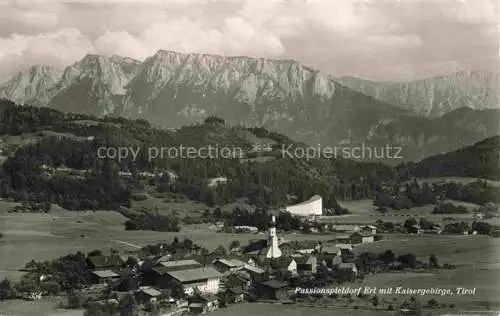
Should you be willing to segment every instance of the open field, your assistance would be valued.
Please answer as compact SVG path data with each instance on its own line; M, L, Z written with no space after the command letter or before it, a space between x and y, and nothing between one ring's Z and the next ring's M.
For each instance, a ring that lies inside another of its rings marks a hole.
M73 212L55 209L50 214L38 213L0 213L0 230L4 235L0 240L0 279L5 277L14 278L21 276L17 270L32 259L41 260L50 260L69 253L79 251L87 252L97 248L108 251L114 248L123 251L132 251L148 244L155 244L161 242L170 242L176 237L182 240L187 237L200 245L213 250L219 245L229 246L230 242L236 240L245 243L252 239L262 238L263 234L236 234L216 233L216 227L207 224L186 226L182 231L177 233L145 231L125 231L124 227L125 217L113 211L83 212ZM323 240L331 239L332 235L315 236L298 234L286 234L281 236L289 240L308 240L312 239ZM4 210L14 204L0 201Z
M44 299L45 300L33 301L12 300L4 301L0 301L0 315L4 316L83 316L83 310L67 310L55 309L58 303L56 300L52 300Z
M410 252L415 254L418 260L426 261L432 252L437 256L440 264L449 263L457 266L456 270L440 270L433 273L398 273L370 275L365 278L364 285L381 288L386 287L429 288L447 288L454 289L458 287L469 288L476 288L475 296L444 296L434 297L439 302L454 303L457 307L470 308L483 308L488 305L495 306L500 306L500 290L498 286L500 282L500 239L483 236L417 235L387 235L385 240L372 244L367 244L356 247L355 252L370 251L377 253L390 249L398 255ZM425 302L432 297L425 297Z
M450 202L459 205L465 206L469 212L465 214L431 214L435 205L429 205L416 207L406 210L395 210L389 209L387 214L383 215L375 212L376 207L372 206L373 200L364 199L364 200L338 202L340 205L347 208L352 213L347 215L337 216L324 216L319 220L324 223L365 224L372 224L378 220L389 221L397 223L403 223L408 217L424 217L432 221L437 224L444 224L455 221L465 221L470 223L475 220L471 211L479 207L478 205L457 201L448 200L444 202ZM482 221L497 225L500 224L500 218L495 218ZM450 217L454 219L451 221L445 219Z

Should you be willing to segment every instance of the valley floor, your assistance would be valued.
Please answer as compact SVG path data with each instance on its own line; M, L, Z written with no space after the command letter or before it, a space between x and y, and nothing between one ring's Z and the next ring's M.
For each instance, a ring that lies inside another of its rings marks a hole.
M178 233L168 233L145 231L125 231L123 224L127 219L116 212L70 212L55 208L49 214L29 213L6 213L6 209L13 205L0 200L0 231L4 235L0 240L0 280L6 277L15 279L21 275L17 270L31 260L48 260L76 251L88 252L96 248L107 250L112 248L124 251L133 251L145 245L186 237L209 249L214 249L221 244L227 247L232 240L238 240L242 243L264 236L253 234L230 234L216 233L216 227L209 225L199 225L189 226ZM368 275L361 285L380 288L389 287L430 288L453 288L460 287L477 289L475 296L433 297L440 303L453 304L457 309L470 310L500 307L500 239L485 236L389 234L384 236L384 240L371 244L361 245L355 248L355 252L370 251L377 253L390 249L397 254L414 253L418 260L426 261L431 252L437 255L440 264L448 263L456 265L456 270L440 270L433 273L396 273ZM353 310L336 310L321 308L316 309L296 306L260 304L243 304L224 309L210 314L214 316L258 314L266 316L286 313L290 316L311 314L313 312L317 315L375 315L375 311ZM54 301L28 302L10 301L0 303L0 315L19 316L80 316L77 311L71 311L66 314L61 311L53 311ZM347 222L363 217L370 218L372 223L378 219L363 211L367 206L365 200L349 203L354 214L345 217ZM334 238L334 234L318 235L287 234L281 236L289 240L329 240ZM431 297L422 297L425 304ZM379 315L391 315L382 310ZM380 299L393 300L388 296ZM359 209L357 212L354 203L358 204ZM387 221L390 216L383 216ZM16 313L19 309L23 314Z

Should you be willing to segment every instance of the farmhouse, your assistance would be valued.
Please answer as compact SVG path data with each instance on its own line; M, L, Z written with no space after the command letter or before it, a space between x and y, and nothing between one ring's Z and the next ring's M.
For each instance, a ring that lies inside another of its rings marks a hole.
M331 246L331 245L329 246L325 246L321 248L320 253L325 254L333 254L331 255L341 256L341 248L336 246Z
M212 295L207 295L205 296L195 296L191 298L190 297L189 308L190 312L195 313L205 313L217 310L219 307L219 300L216 296Z
M114 281L118 280L120 277L120 275L116 273L111 270L95 270L97 271L92 271L91 274L92 275L91 280L93 284L109 284Z
M279 299L286 298L287 290L287 284L276 280L272 279L267 281L258 283L257 284L256 286L257 292L262 297L273 299Z
M374 241L374 235L370 233L365 233L355 232L350 235L349 236L350 240L352 244L358 244L373 243Z
M356 277L358 274L358 270L355 264L353 263L341 263L337 266L337 270L341 275L348 276L352 276Z
M377 232L377 227L372 225L364 225L366 226L361 226L360 232L362 233L375 235Z
M288 257L282 256L284 257L276 258L268 258L264 260L263 265L265 267L266 267L271 270L272 273L280 272L282 273L287 272L292 274L296 274L297 272L297 263L293 257Z
M117 255L113 255L109 256L89 256L86 261L87 264L90 269L103 269L101 270L118 267L124 264L123 260Z
M135 294L136 301L141 304L144 304L150 302L155 302L159 299L158 298L162 296L162 292L154 288L150 287L141 287Z
M303 257L298 257L294 259L296 261L297 265L297 269L298 273L305 274L315 274L317 270L317 257L315 256L301 256Z
M329 268L332 269L336 267L342 262L342 258L341 255L325 253L319 255L320 264Z
M190 259L186 260L168 261L163 261L159 262L158 266L164 268L163 271L174 271L192 269L201 268L203 265L197 261Z
M230 271L234 271L238 270L242 268L246 265L246 263L237 259L228 259L220 258L222 259L217 259L212 262L212 264L219 272L224 273Z
M192 269L186 270L182 270L167 272L167 274L171 279L176 281L183 285L184 288L187 295L193 295L196 289L203 294L215 294L219 292L220 282L222 275L218 271L211 267L203 267L201 268Z
M247 272L250 276L252 280L256 281L260 281L263 280L265 274L265 270L255 266L247 264L247 265L244 266L241 271Z

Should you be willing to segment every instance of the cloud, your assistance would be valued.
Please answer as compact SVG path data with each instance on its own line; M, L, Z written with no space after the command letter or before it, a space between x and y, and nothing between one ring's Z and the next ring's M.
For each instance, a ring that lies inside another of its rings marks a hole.
M184 17L170 22L159 22L152 25L136 36L124 31L108 31L94 42L97 51L107 54L115 53L140 59L150 56L160 49L168 49L187 53L198 52L229 55L267 55L276 56L283 53L284 49L279 38L275 35L262 28L256 26L241 17L226 18L221 28L208 27L200 23Z
M57 60L61 63L70 63L90 52L94 50L92 43L77 29L61 29L56 32L50 33L42 33L38 35L24 35L14 34L7 38L0 38L0 64L4 59L16 57L26 57L41 60L45 58L52 61Z

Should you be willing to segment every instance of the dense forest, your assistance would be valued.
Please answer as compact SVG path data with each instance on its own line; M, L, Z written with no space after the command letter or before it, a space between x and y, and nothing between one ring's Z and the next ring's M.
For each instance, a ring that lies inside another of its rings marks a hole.
M438 176L438 164L441 158L430 158L417 164L401 166L394 168L378 163L364 163L341 159L292 159L280 154L279 149L283 145L304 146L282 135L259 128L227 125L222 119L213 116L209 117L202 123L184 127L174 131L152 127L147 121L108 117L98 118L78 114L64 113L51 109L26 106L17 106L8 101L2 101L0 116L0 134L5 135L20 135L25 138L38 139L13 150L0 169L0 195L20 200L55 203L74 210L89 209L116 209L123 205L129 205L134 188L145 184L139 175L142 171L157 174L148 180L148 185L156 187L157 191L182 195L210 206L221 205L243 197L258 207L279 208L291 203L305 200L316 194L323 196L324 208L336 214L345 212L336 201L367 198L384 199L384 194L394 196L393 190L415 174L424 174L423 170L430 170L427 175ZM247 152L263 141L272 143L273 152L267 154L273 158L261 161L249 159L243 160L239 157L211 159L195 158L168 158L151 159L147 154L149 148L188 146L198 148L209 145L238 147ZM444 173L455 176L492 175L495 166L498 170L498 138L493 138L476 145L483 153L478 157L473 155L474 146L455 153L455 164L447 164ZM122 159L105 159L98 157L97 150L104 147L111 148L126 147L139 149L135 158L130 155ZM228 179L226 184L209 187L206 182L215 177L224 177ZM132 229L144 222L143 218L130 224ZM479 158L483 162L479 167L472 167ZM57 172L49 171L65 168L71 172ZM122 177L123 172L130 173L132 177ZM427 202L432 202L435 198L427 196ZM448 188L447 194L453 194L453 189ZM386 202L376 203L386 206Z

